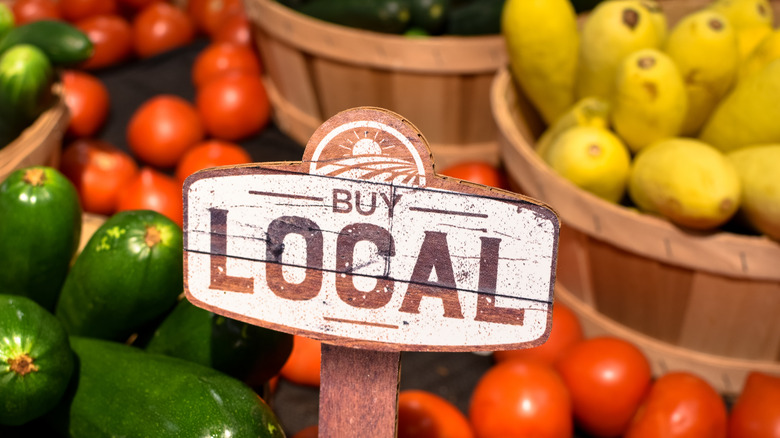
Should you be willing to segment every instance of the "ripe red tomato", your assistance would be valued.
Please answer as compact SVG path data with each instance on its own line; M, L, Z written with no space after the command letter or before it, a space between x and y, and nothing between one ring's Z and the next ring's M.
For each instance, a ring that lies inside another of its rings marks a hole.
M138 172L138 168L133 158L127 153L105 141L94 139L78 139L66 146L63 150L61 158L60 169L65 176L72 182L78 191L82 206L85 211L104 215L111 215L116 211L118 200L121 193Z
M46 19L61 19L57 3L53 0L16 0L12 6L12 10L16 26L35 21Z
M179 181L183 183L188 176L200 170L212 167L242 164L253 162L250 155L241 145L225 141L217 140L206 140L197 144L190 149L186 151L184 155L179 162L176 169L176 176Z
M290 355L279 373L281 377L291 382L301 385L318 387L320 383L321 353L321 342L313 339L301 336L295 335L293 339L293 347Z
M511 438L515 437L556 438L572 438L573 428L571 398L565 385L553 368L538 362L515 360L510 360L491 367L478 381L471 396L468 416L477 437L494 437Z
M132 54L132 32L129 22L121 16L114 14L92 16L78 21L74 25L85 33L94 46L94 51L91 57L81 64L81 68L92 70L117 65L129 59Z
M89 73L78 70L66 70L62 72L63 93L65 102L70 114L67 135L74 137L92 137L103 125L108 115L110 100L108 89L99 78Z
M306 427L300 430L294 435L290 438L317 438L319 435L319 427L315 424L316 425Z
M60 14L66 21L75 22L93 16L97 15L114 14L118 13L118 6L116 0L59 0L59 8Z
M270 122L271 112L270 102L261 78L256 75L235 73L220 76L205 84L196 91L196 105L206 130L212 136L223 140L235 141L243 139L259 132Z
M155 166L164 168L176 165L186 151L204 138L204 130L195 107L189 101L174 95L162 94L151 98L143 103L132 115L127 126L127 142L132 152L140 159Z
M267 387L268 387L267 391L269 395L269 397L277 392L278 384L280 378L279 374L277 374L269 379L267 383L268 383Z
M657 379L637 412L625 434L625 438L649 438L653 437L684 438L704 437L713 438L725 438L727 430L727 409L723 400L710 384L698 376L688 372L668 372Z
M461 179L475 183L498 188L505 189L509 188L505 175L499 168L487 162L475 161L470 161L457 164L444 169L439 174Z
M775 438L780 436L780 377L756 371L748 374L742 391L730 411L728 423L728 438Z
M454 405L446 399L430 392L422 390L404 390L399 393L398 404L398 421L397 438L473 438L474 434L466 416Z
M248 47L229 43L212 43L203 49L195 58L192 68L192 81L196 88L202 87L205 83L223 74L231 72L239 72L256 75L260 75L262 71L260 61L254 50Z
M305 428L299 431L294 435L290 438L318 438L318 425L313 425Z
M195 34L195 28L191 19L183 10L171 4L164 2L156 2L147 6L137 13L133 20L132 27L135 52L142 58L147 58L188 44L193 41Z
M183 223L183 206L181 186L175 179L149 167L144 167L127 185L118 199L117 211L146 209L156 211L164 215L176 223L181 227Z
M243 6L240 0L188 0L187 13L192 19L198 29L209 36L213 36L220 25L232 14L243 12Z
M494 352L493 356L496 361L500 362L513 359L536 360L551 366L555 364L560 357L574 345L583 340L584 337L582 327L576 314L569 308L561 302L556 302L553 308L551 333L547 341L543 344L536 347L518 350L498 351Z
M626 429L643 398L650 388L652 376L650 365L645 355L634 344L619 338L605 336L586 339L572 346L556 363L556 367L571 393L575 420L582 429L593 435L603 437L612 437L621 435Z
M254 42L250 23L244 13L234 13L225 19L221 25L217 29L212 39L215 42L226 42L246 46L254 49Z

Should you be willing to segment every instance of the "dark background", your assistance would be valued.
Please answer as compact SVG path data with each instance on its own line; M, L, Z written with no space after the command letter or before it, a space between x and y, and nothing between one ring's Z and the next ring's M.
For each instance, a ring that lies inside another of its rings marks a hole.
M197 55L209 42L205 39L200 39L188 46L146 60L134 60L113 68L92 72L108 86L111 102L109 118L99 137L120 148L129 152L126 140L126 126L134 111L149 98L159 94L173 94L194 102L195 90L191 82L190 69ZM401 389L425 389L443 397L456 405L464 414L468 412L468 403L471 393L478 379L492 364L492 357L473 353L430 353L406 352L401 354ZM289 437L303 428L317 423L318 413L318 388L297 385L280 379L277 390L269 400ZM255 162L288 161L300 161L303 153L303 147L285 135L272 123L257 135L239 142L246 148ZM174 169L158 169L172 175Z

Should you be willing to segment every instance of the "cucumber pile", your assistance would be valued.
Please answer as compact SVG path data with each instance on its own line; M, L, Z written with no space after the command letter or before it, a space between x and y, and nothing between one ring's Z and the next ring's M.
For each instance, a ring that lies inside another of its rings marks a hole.
M54 101L52 86L58 74L57 68L72 66L89 58L93 50L93 45L86 35L74 26L63 21L43 20L15 26L12 13L6 4L0 2L0 148L9 144L37 119Z
M500 18L505 0L278 0L279 2L304 14L318 19L345 26L383 33L404 34L410 36L467 35L488 35L500 33Z
M43 165L14 170L0 185L0 291L0 436L45 436L82 437L113 436L142 437L222 436L241 437L285 437L273 411L257 393L281 368L292 350L292 336L229 319L196 307L183 298L183 248L181 227L155 211L133 210L116 213L96 230L79 253L82 212L75 186L57 170Z

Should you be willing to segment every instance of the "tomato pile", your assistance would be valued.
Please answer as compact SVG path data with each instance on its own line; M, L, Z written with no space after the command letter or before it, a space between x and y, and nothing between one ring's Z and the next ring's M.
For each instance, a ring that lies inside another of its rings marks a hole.
M94 51L88 60L61 71L64 99L71 115L65 138L60 169L76 185L84 211L107 216L122 210L153 209L182 225L181 191L183 182L190 174L208 167L249 163L253 159L240 142L261 132L270 123L271 107L261 78L262 66L252 41L249 24L240 0L193 0L183 9L166 0L17 0L12 7L17 25L43 19L66 21L82 31L94 45ZM198 36L205 37L208 42L190 67L192 84L195 89L195 98L191 100L172 93L155 94L135 109L125 128L126 150L100 137L111 115L111 96L99 73L138 60L147 59L193 43Z
M540 346L528 349L492 353L492 363L480 377L472 390L466 411L462 412L452 400L437 394L435 389L404 389L399 393L398 416L398 438L561 437L694 438L705 437L738 438L762 438L777 437L780 430L780 377L755 371L748 374L742 393L729 403L704 379L692 372L670 371L653 378L648 360L642 351L625 339L608 336L584 337L578 316L563 303L555 302L553 314L553 327L549 340ZM315 387L319 386L319 342L295 336L293 352L278 376L291 384ZM317 425L309 425L296 433L292 438L316 437Z

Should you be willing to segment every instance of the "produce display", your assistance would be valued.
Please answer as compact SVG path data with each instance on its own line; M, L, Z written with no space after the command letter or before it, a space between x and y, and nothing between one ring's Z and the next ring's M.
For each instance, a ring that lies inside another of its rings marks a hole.
M63 97L71 115L59 167L33 166L19 169L0 182L0 297L0 436L213 436L282 437L286 434L270 406L263 399L291 352L293 336L252 326L195 307L183 299L181 190L183 179L204 167L251 162L251 157L241 145L212 135L193 101L177 96L160 96L137 108L137 122L127 124L127 150L99 138L111 115L112 97L96 72L160 54L191 43L197 32L207 35L205 10L212 5L194 0L186 11L166 2L63 1L55 2L18 0L10 9L0 3L0 17L14 25L3 28L0 95L3 126L15 123L6 133L9 143L51 103L53 83L61 79ZM248 22L243 17L213 41L221 45L198 68L198 86L208 87L238 63L256 65L253 71L244 71L255 91L261 82L258 56L248 44ZM251 121L238 117L224 94L244 90L231 84L214 90L206 101L210 127L233 129L232 141L254 134L267 125L270 112L265 94L247 94L252 100ZM83 213L101 215L101 226L89 232L80 250ZM177 126L177 132L165 131L165 126Z
M71 115L59 167L28 166L0 181L0 398L0 437L35 436L90 437L101 436L154 437L209 436L303 438L317 436L316 419L301 415L301 399L284 398L295 388L317 408L321 342L245 324L195 306L181 296L183 247L181 190L184 179L203 168L250 163L254 157L240 142L271 127L271 107L260 77L263 71L240 0L189 0L184 10L160 0L16 0L12 8L17 42L6 47L0 61L34 57L40 75L24 76L49 85L59 76ZM611 0L578 20L579 3L566 0L522 1L407 0L374 2L309 0L277 0L312 16L376 31L446 35L456 12L468 14L461 25L470 27L483 12L505 23L487 33L505 33L515 78L547 125L536 149L549 165L579 186L608 201L670 219L684 228L741 230L780 239L777 167L780 163L780 138L773 137L776 118L777 36L770 19L738 31L738 23L757 19L750 11L772 11L763 0L721 0L679 22L707 30L708 41L724 44L721 33L741 60L718 74L706 75L694 55L713 53L685 46L700 37L666 25L662 11L652 0ZM398 437L723 437L769 437L780 427L780 377L753 370L737 397L726 399L696 373L671 370L653 377L647 356L629 340L608 336L586 337L576 313L556 300L550 339L540 346L524 350L446 355L428 369L402 368L405 378L431 376L425 390L401 384L398 408ZM180 80L192 83L195 99L164 92L136 105L123 130L124 148L102 139L113 99L99 75L138 61L156 62L155 56L192 44L196 38L209 40ZM439 171L442 175L509 190L502 168L481 162L465 162ZM628 29L601 24L588 30L587 21L613 18L630 27L643 26L643 47L604 50L608 40L628 37ZM0 67L0 99L17 99L16 114L40 112L40 96L24 81L26 95L4 92ZM61 29L57 43L71 47L64 53L34 43L45 37L25 25ZM83 213L99 215L101 223L79 251ZM410 8L403 27L396 16L376 22L378 7ZM443 391L446 378L468 386L466 395ZM363 6L359 22L344 19L352 6ZM724 47L718 56L702 56L722 68L727 62ZM760 4L732 14L727 5ZM0 3L0 35L7 14ZM153 34L153 28L164 28L176 35ZM601 50L583 48L590 37ZM469 370L451 365L468 358ZM468 376L449 375L452 369L468 372ZM736 227L737 218L750 225Z
M777 172L780 161L770 159L780 142L777 120L780 64L773 8L768 0L713 0L673 22L663 12L663 3L650 0L623 0L598 3L589 13L578 16L568 0L543 2L507 1L502 26L510 57L511 74L547 126L536 145L536 152L553 170L579 187L607 201L664 218L683 228L706 231L722 230L778 238L780 179L764 177Z
M236 436L285 436L272 410L257 393L274 377L290 355L292 336L267 330L215 315L178 299L182 291L182 232L179 226L160 213L149 210L129 210L114 214L93 233L85 247L76 254L82 217L75 186L54 168L38 166L16 170L1 184L0 225L6 252L0 256L7 278L0 287L0 431L9 426L7 433L23 433L31 427L43 428L49 435L77 437L113 435L134 436L181 436L182 430L201 437L227 431Z

